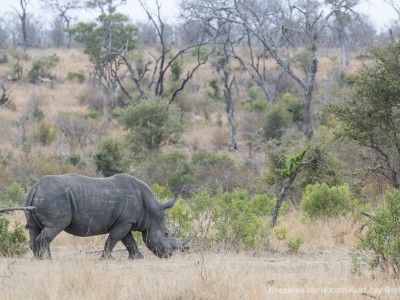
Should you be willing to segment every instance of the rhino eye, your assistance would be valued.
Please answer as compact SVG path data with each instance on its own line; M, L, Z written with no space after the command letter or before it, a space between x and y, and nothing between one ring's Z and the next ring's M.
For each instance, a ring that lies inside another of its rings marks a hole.
M169 236L168 230L167 232L165 232L164 236L167 237Z

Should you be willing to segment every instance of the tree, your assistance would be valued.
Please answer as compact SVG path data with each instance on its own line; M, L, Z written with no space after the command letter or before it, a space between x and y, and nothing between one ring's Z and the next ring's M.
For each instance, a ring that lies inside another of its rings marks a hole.
M111 111L116 105L116 95L118 86L122 87L122 82L127 71L123 70L125 61L121 61L120 56L127 57L128 53L136 47L138 36L138 28L132 24L128 16L115 12L115 6L112 6L112 1L107 1L108 8L107 11L102 7L102 13L97 17L95 22L87 23L80 22L74 27L68 30L76 35L76 41L83 44L85 53L89 56L90 60L93 64L97 81L103 91L107 94L109 110L109 118L111 115Z
M371 154L367 156L369 163L368 171L377 172L385 178L396 188L400 187L400 142L398 134L400 130L400 80L399 76L400 62L400 44L392 44L387 46L370 48L366 56L367 62L353 75L349 77L351 84L351 90L346 100L336 104L328 105L328 111L334 113L341 123L340 136L347 138L368 149Z
M318 0L294 0L284 1L272 0L268 1L254 0L208 0L202 1L194 0L182 2L182 9L187 11L187 15L202 19L209 24L213 20L221 19L219 11L229 11L230 13L222 17L228 21L239 25L259 42L277 63L303 90L303 104L304 116L303 127L304 135L310 140L313 135L313 130L311 112L311 102L314 89L318 64L318 49L321 42L323 32L332 16L339 11L348 12L353 1L343 0L328 1L324 4ZM301 47L303 61L300 61L300 70L304 71L304 74L299 73L299 64L294 65L290 50L295 53L294 49ZM279 17L271 16L271 11L279 12Z
M168 27L161 15L161 2L156 0L157 11L154 15L144 0L138 0L146 14L150 23L152 24L157 34L157 38L159 47L159 53L155 54L150 54L153 58L154 65L148 86L149 90L154 88L154 94L158 99L164 95L165 89L166 74L176 62L192 50L197 51L197 61L195 65L188 70L184 78L182 78L180 84L175 88L171 92L169 103L172 103L180 92L184 90L185 86L193 76L200 66L205 64L210 53L209 51L206 55L202 55L201 50L210 43L205 37L205 36L201 31L196 41L191 45L178 49L175 54L172 51L172 46L174 42L170 33L168 36Z
M22 45L25 52L28 46L28 42L27 25L27 7L30 1L31 0L20 0L19 3L20 3L21 11L19 11L15 8L14 8L18 15L20 19L21 23L22 39L23 37L22 44Z
M70 30L71 22L74 18L70 14L72 11L77 10L81 8L81 2L83 1L77 0L41 0L41 3L42 1L44 7L49 9L54 12L65 22L67 31L69 28ZM72 40L72 32L68 30L68 48L72 47L71 46Z

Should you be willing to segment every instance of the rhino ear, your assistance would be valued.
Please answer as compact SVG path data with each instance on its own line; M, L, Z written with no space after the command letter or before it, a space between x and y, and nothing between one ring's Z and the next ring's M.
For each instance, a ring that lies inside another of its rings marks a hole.
M163 210L168 209L172 207L173 207L176 202L176 199L173 199L167 202L162 204L162 207L165 209Z
M181 227L177 226L170 229L170 231L172 236L174 236L179 229Z

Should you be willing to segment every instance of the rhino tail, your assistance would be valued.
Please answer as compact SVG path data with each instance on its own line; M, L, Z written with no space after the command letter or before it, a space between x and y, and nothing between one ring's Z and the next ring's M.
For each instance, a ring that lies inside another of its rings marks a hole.
M42 229L43 227L39 220L38 220L35 210L25 210L25 212L27 223L25 226L26 229L33 228L31 227L36 226ZM28 195L27 193L26 206L33 206L33 200L38 188L34 188L36 189L29 191Z

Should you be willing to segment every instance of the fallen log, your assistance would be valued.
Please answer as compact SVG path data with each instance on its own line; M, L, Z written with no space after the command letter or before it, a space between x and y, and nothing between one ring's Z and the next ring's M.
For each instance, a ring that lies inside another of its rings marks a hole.
M18 210L22 210L26 212L27 211L36 209L36 207L34 206L15 206L13 207L6 207L0 208L0 214L6 212L14 211Z

